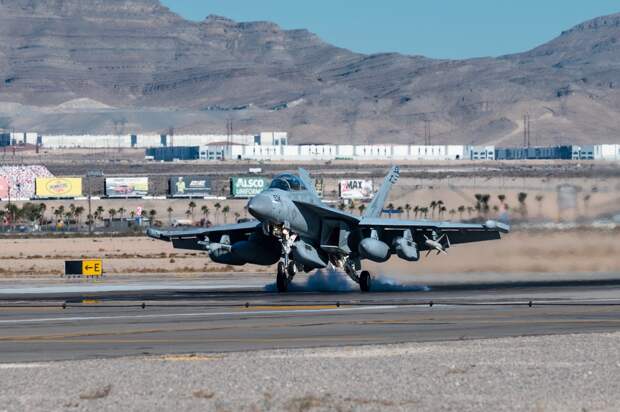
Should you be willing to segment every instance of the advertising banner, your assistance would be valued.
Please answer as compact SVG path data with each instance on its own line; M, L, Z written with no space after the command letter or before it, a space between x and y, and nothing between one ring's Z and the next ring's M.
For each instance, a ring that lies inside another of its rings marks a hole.
M340 198L343 199L361 200L362 199L371 199L373 196L373 184L371 180L353 179L339 181Z
M0 176L0 199L8 199L9 197L9 185L8 180L4 177Z
M142 197L147 195L149 183L148 177L120 177L116 178L105 178L105 192L107 197L118 197L122 198L129 197Z
M40 198L70 198L82 196L82 178L64 178L60 177L58 178L36 178L35 183L35 195Z
M232 197L239 198L250 198L261 192L269 186L270 179L265 177L253 176L237 176L230 179L230 193Z
M203 197L211 195L211 179L205 176L172 176L169 181L169 192L171 197Z

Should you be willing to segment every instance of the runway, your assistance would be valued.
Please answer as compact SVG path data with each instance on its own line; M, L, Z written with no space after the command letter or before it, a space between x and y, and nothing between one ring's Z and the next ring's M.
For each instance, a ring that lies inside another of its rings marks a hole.
M62 287L1 289L0 294L0 363L13 362L97 358L133 355L224 352L246 350L454 340L531 335L601 332L620 330L620 279L608 276L602 279L529 282L445 283L433 287L395 284L379 292L363 294L354 290L316 291L302 287L287 294L278 294L251 282L222 282L203 287L180 283L148 288L132 287L103 288L98 291Z

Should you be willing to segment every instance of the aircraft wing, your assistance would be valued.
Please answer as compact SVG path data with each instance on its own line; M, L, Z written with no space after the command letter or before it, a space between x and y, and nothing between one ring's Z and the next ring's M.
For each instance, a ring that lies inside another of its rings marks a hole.
M365 218L360 221L358 226L362 229L381 229L383 232L382 240L390 242L392 237L400 236L403 230L409 229L415 241L419 244L424 244L424 236L429 237L434 230L438 235L444 234L448 237L450 244L455 244L476 242L490 240L500 239L502 233L507 233L511 230L508 225L498 222L490 220L482 224L478 224L425 220L408 220L373 218Z
M304 202L300 201L293 201L300 209L304 209L309 210L323 218L329 218L341 220L349 222L358 223L360 219L359 217L340 210L338 209L329 207L322 204L318 205Z
M149 228L146 233L149 237L159 240L172 242L174 247L179 249L200 250L205 250L205 246L199 243L205 241L207 237L210 242L220 242L223 236L228 236L228 239L231 244L240 240L246 240L253 233L261 227L261 223L256 220L246 222L233 224L222 225L206 228L189 228L183 229L161 230Z

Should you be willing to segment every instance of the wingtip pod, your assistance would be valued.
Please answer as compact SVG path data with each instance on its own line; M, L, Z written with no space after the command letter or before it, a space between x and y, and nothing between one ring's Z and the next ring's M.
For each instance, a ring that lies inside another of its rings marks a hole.
M159 240L165 240L163 235L161 231L152 228L148 228L146 232L146 235L151 238Z
M510 226L507 224L503 223L493 220L489 220L483 225L488 229L493 230L497 230L500 232L505 233L509 233L510 231Z

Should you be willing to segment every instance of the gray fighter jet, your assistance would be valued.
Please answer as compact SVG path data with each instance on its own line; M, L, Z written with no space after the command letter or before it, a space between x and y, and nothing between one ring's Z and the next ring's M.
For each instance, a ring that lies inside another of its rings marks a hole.
M384 203L392 186L399 179L399 167L393 167L362 216L356 216L323 204L315 190L308 173L300 168L298 176L291 174L282 174L275 177L268 188L250 200L247 207L250 213L256 220L214 227L167 231L150 229L146 232L150 237L171 242L175 248L206 251L213 262L231 265L244 265L248 263L267 266L277 264L277 290L284 293L294 276L301 271L308 273L331 265L343 269L352 280L359 284L361 291L366 292L372 290L372 278L369 272L362 269L362 261L386 262L393 255L410 262L419 261L421 252L444 254L451 245L498 239L500 234L509 232L509 226L495 221L488 221L483 224L475 224L422 220L409 220L382 218Z

